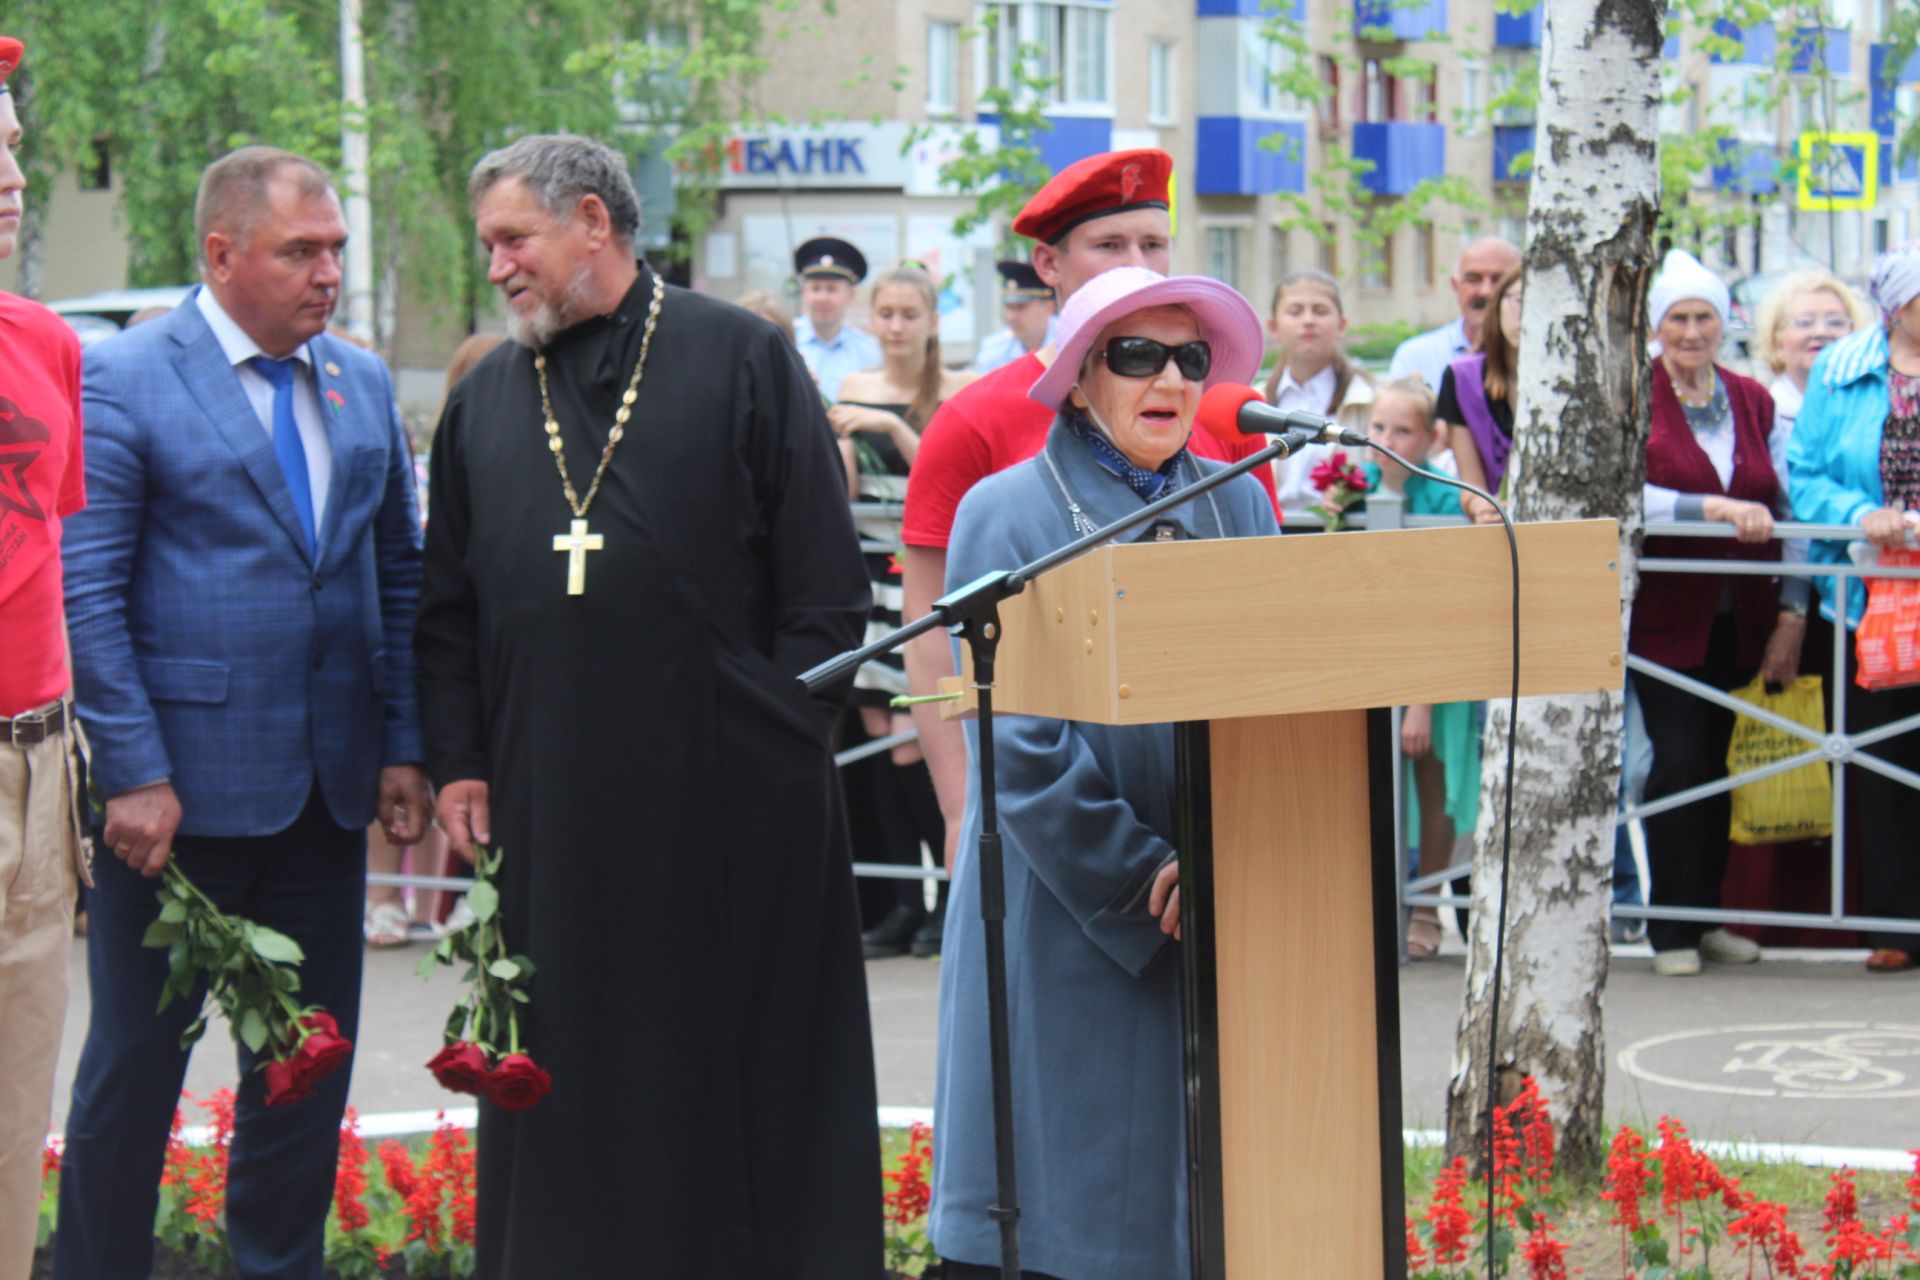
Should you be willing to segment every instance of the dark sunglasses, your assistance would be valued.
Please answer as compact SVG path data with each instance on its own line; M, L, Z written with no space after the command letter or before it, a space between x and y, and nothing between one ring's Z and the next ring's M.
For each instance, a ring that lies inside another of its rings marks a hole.
M1116 375L1129 378L1149 378L1158 375L1171 359L1185 379L1192 381L1204 379L1211 369L1211 350L1209 342L1198 340L1174 347L1146 337L1129 337L1112 338L1101 353L1109 370Z

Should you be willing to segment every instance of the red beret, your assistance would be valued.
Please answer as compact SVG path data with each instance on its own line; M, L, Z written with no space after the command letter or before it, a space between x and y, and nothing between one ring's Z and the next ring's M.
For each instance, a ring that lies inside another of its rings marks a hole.
M24 45L19 39L0 35L0 89L4 87L9 76L18 66L24 57Z
M1158 149L1138 149L1097 154L1083 159L1058 172L1027 204L1013 223L1014 232L1040 242L1056 242L1075 226L1095 218L1142 208L1169 209L1169 184L1173 167L1172 156Z

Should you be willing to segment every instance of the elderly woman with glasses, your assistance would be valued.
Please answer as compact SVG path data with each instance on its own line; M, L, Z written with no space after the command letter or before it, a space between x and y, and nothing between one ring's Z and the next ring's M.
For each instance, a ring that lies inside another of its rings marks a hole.
M1173 731L1169 725L1116 727L1007 715L994 726L998 808L1006 868L1006 925L1023 1263L1037 1277L1163 1280L1189 1270ZM1016 567L1197 481L1220 465L1196 459L1186 447L1205 384L1249 381L1257 370L1263 345L1259 318L1245 298L1217 281L1124 267L1101 275L1071 295L1057 324L1057 356L1029 393L1058 414L1039 456L979 482L958 507L947 565L950 590L996 568ZM977 725L966 730L972 770L942 966L936 1110L940 1120L929 1231L951 1277L998 1277L999 1228L988 1216L996 1185L977 845L980 828ZM1272 508L1254 479L1242 476L1175 508L1135 538L1227 538L1278 534Z
M1802 271L1787 276L1764 298L1755 317L1756 356L1775 377L1767 386L1775 407L1775 436L1783 440L1789 438L1805 395L1813 363L1823 349L1871 322L1871 315L1857 294L1833 276L1823 271ZM1777 456L1783 445L1774 448Z
M1863 541L1879 549L1911 547L1920 524L1920 240L1889 251L1876 261L1869 286L1883 318L1826 349L1813 363L1804 402L1788 450L1794 515L1804 522L1858 526ZM1920 824L1920 793L1868 769L1845 766L1860 868L1860 910L1868 916L1920 920L1920 858L1916 857L1915 827ZM1844 731L1852 736L1920 714L1920 685L1878 690L1847 688ZM1883 932L1870 934L1870 972L1907 972L1920 964L1920 934ZM1822 614L1838 626L1858 627L1868 594L1861 580L1850 581L1844 596L1836 594L1833 578L1819 579ZM1865 748L1872 756L1920 773L1920 731L1910 729ZM1848 542L1822 539L1810 549L1814 563L1845 563L1849 556ZM1858 673L1854 645L1846 645L1850 686Z
M1646 454L1645 514L1649 523L1700 520L1732 524L1733 538L1648 538L1646 556L1777 562L1783 553L1773 538L1774 518L1787 516L1784 480L1770 450L1774 408L1765 387L1716 364L1731 299L1725 282L1681 249L1669 253L1649 292L1649 317L1660 347L1652 366L1651 425ZM1772 683L1790 683L1797 675L1806 622L1806 581L1756 575L1644 574L1631 614L1630 652L1721 690L1735 689L1760 674ZM1673 685L1637 672L1631 678L1654 754L1643 797L1651 801L1726 777L1733 713ZM1717 909L1729 856L1730 798L1725 791L1645 820L1653 906ZM1747 938L1695 921L1655 920L1648 925L1657 975L1698 975L1703 960L1739 965L1759 960L1760 948Z

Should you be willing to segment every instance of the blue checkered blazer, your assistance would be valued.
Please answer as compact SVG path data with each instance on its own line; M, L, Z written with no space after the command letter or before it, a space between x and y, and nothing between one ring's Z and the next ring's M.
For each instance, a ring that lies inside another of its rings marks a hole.
M88 348L83 371L87 507L65 523L64 568L78 710L93 747L93 773L106 797L169 778L181 801L183 835L256 836L282 831L301 813L316 778L333 819L346 828L364 827L375 815L380 767L423 759L410 639L419 586L421 534L411 462L386 369L376 357L322 334L312 351L332 453L332 475L317 564L310 554L270 440L205 319L190 299L167 316Z

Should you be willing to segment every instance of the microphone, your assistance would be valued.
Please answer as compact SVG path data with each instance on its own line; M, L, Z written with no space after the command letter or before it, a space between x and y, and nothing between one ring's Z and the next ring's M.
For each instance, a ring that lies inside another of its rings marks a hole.
M1197 416L1199 424L1218 438L1228 439L1237 434L1280 435L1290 454L1309 443L1337 443L1347 447L1366 448L1371 443L1365 431L1341 427L1339 423L1322 415L1295 410L1281 410L1266 403L1257 390L1243 384L1219 383L1205 390Z

